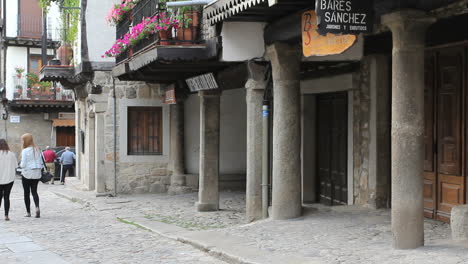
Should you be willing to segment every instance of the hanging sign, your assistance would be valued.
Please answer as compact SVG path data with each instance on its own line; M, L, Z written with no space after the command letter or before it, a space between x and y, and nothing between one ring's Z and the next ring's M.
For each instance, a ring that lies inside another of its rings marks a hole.
M218 89L218 85L212 72L204 75L197 76L186 80L186 82L191 92L196 92L204 90L209 90Z
M176 101L175 88L176 87L172 86L171 87L165 90L164 102L167 104L175 104L177 103Z
M328 33L324 36L319 34L317 31L317 16L315 11L308 11L302 14L302 39L303 53L305 57L315 56L319 56L332 55L340 54L349 49L357 40L357 36L353 35L337 35Z
M318 30L320 34L332 33L337 34L356 34L372 32L373 20L373 4L372 0L316 0L316 11L318 19Z

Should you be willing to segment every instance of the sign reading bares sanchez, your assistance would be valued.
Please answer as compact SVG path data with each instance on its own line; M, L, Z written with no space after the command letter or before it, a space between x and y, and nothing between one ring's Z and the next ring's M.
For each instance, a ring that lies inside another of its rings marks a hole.
M356 34L372 32L373 20L373 0L316 0L316 11L318 19L318 32L323 35L327 33L340 34Z

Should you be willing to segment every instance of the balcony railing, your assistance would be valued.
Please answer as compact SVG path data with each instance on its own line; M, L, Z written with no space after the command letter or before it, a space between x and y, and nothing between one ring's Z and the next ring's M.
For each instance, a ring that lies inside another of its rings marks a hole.
M180 26L178 29L172 28L167 31L167 38L161 38L158 32L142 40L135 45L116 57L116 63L119 63L148 48L159 45L164 46L187 45L194 45L203 43L200 32L201 17L202 17L201 11L194 8L190 8L186 7L182 8L167 9L165 5L166 1L154 0L140 0L127 17L117 25L116 32L117 39L122 38L126 33L130 32L132 27L139 24L146 18L150 18L164 13L169 17L177 18L180 22Z
M46 83L36 83L32 84L25 76L19 77L14 75L14 83L15 87L14 94L14 100L52 101L74 101L74 96L73 91L64 89L57 83L50 83L50 85L46 85Z

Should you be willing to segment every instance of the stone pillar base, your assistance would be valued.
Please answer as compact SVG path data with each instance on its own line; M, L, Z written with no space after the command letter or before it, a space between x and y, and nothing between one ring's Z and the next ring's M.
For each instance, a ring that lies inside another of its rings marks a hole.
M468 205L462 205L454 207L453 207L451 211L451 221L450 225L452 234L452 239L455 240L468 240Z
M197 209L198 212L205 212L218 211L219 209L219 205L217 204L209 204L196 202L195 205Z

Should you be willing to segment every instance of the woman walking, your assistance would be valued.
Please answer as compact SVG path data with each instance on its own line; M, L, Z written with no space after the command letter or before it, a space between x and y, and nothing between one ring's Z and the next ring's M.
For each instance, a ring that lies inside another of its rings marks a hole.
M11 152L7 143L5 139L0 139L0 168L2 168L0 171L0 207L2 202L2 197L4 201L5 221L9 221L10 198L10 193L14 183L15 175L15 170L18 164L15 154Z
M24 199L27 213L25 217L31 217L30 204L30 194L32 194L33 198L36 208L36 218L40 218L39 197L37 191L38 184L41 177L41 171L43 167L43 164L41 156L41 152L34 143L33 136L30 134L25 134L21 137L22 141L22 146L21 163L20 165L22 169L22 183L24 191Z

